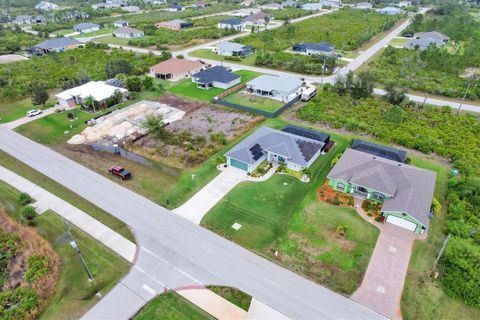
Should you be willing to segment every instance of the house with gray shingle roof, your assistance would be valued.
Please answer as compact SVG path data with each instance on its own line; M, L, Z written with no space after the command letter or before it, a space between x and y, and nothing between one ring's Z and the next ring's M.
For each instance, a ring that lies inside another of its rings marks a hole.
M430 32L419 32L414 34L414 39L409 40L405 43L404 47L407 49L414 49L423 50L427 49L431 45L438 47L442 47L448 42L450 38L436 31Z
M329 183L336 190L381 203L381 213L385 222L390 223L419 234L423 233L428 228L432 201L435 189L436 173L365 152L348 148L342 155L328 175Z
M241 76L233 73L225 67L219 66L213 66L192 75L192 82L196 83L198 88L207 90L213 87L225 89L228 89L241 82Z
M227 165L243 170L247 172L251 172L264 161L283 163L291 170L300 171L302 168L311 166L321 153L325 144L324 142L294 134L266 127L261 127L225 154L227 161Z
M81 44L78 40L68 37L62 37L56 38L49 39L31 47L29 51L31 54L38 55L42 55L46 54L50 52L63 52L69 49L77 48Z
M285 102L288 102L294 99L301 94L301 88L304 82L298 78L289 76L262 75L248 82L246 86L248 91L256 95L273 99Z
M218 55L227 56L232 56L245 57L249 55L254 52L255 49L253 47L244 45L238 43L230 42L226 41L228 42L221 42L217 45L216 50L216 51Z
M222 29L233 29L238 31L242 31L245 27L245 23L243 22L239 19L225 19L227 20L223 20L217 23L217 28Z
M82 33L88 33L97 31L100 29L100 25L94 23L86 22L85 23L81 23L74 26L74 30L77 32Z

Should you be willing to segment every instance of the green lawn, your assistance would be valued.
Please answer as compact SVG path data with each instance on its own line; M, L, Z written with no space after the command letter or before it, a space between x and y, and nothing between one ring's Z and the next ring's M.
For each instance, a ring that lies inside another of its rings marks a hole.
M251 303L252 297L240 290L231 287L219 286L208 286L208 289L219 295L247 312Z
M73 33L75 31L72 29L60 29L62 30L58 30L52 33L55 35L60 36L65 36L65 35Z
M107 35L109 36L100 37L95 39L95 41L112 44L118 45L127 46L129 42L129 39L115 37L112 35Z
M197 88L197 84L193 83L191 79L184 79L179 81L174 84L169 85L166 89L170 93L189 98L196 100L209 102L216 96L225 91L224 89L218 88L211 88L207 90ZM239 70L232 73L242 76L241 77L241 83L246 82L260 75L259 73L254 72L246 70Z
M359 286L378 236L378 230L358 216L353 209L324 204L316 199L316 190L323 183L330 168L331 158L346 147L348 139L333 135L332 139L337 142L336 147L316 161L312 167L313 175L309 183L300 182L297 178L286 175L275 175L263 182L246 182L239 185L226 195L202 220L202 225L219 234L275 262L339 292L350 294ZM345 237L341 237L336 234L336 226L346 226L348 230ZM266 124L279 128L286 123L277 119ZM231 227L235 222L243 225L237 232ZM279 258L272 257L272 250L279 250Z
M57 183L48 177L33 169L2 151L0 151L0 165L5 167L10 170L13 171L57 196L71 204L79 209L84 211L102 223L114 230L128 239L135 242L134 237L129 228L124 223L96 206L87 201L83 198Z
M211 51L211 49L200 49L190 53L191 56L203 59L208 59L212 60L221 61L231 62L237 64L241 64L250 66L254 66L255 65L256 55L255 53L250 55L245 58L241 59L241 61L230 61L223 56L218 55L214 52Z
M60 216L51 211L47 211L35 219L35 227L38 233L50 242L61 258L61 268L56 291L46 309L39 319L78 319L95 304L99 301L96 292L106 295L129 269L130 264L125 260L83 232L71 225L71 230L87 264L94 276L94 280L90 282L75 252L65 239L65 226ZM19 192L3 182L0 182L0 206L4 207L9 213L18 218L19 214L19 206L16 200Z
M9 122L25 117L28 111L34 109L42 109L45 107L39 106L33 106L30 98L29 98L10 103L4 102L0 102L0 123L5 123ZM50 106L56 101L51 93L49 101L46 103L45 108Z
M103 28L97 31L88 33L82 33L78 35L74 36L74 38L83 38L92 37L109 34L112 33L118 29L119 28L113 27L106 27L108 28Z
M133 319L138 320L168 319L171 320L194 320L213 319L213 317L207 314L175 292L169 291L171 292L164 293L156 297L147 304Z
M243 94L240 90L230 95L223 99L229 102L238 104L273 113L282 107L285 103L280 101L268 98L261 97L249 94Z
M126 101L106 110L101 111L95 114L75 109L76 120L70 122L67 118L67 112L58 113L52 114L23 125L15 129L18 132L40 143L47 144L56 144L65 142L73 136L73 135L81 133L87 126L85 122L90 119L112 110L122 108L142 100L157 97L160 93L152 91L142 91L136 99Z

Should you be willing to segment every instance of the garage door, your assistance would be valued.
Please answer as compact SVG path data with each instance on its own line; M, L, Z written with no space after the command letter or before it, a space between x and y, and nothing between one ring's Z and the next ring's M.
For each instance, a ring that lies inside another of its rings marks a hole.
M401 218L394 216L390 216L392 215L388 216L386 222L389 223L393 224L411 231L415 231L415 230L417 226L416 224Z
M237 168L242 169L240 170L248 171L248 164L234 159L230 159L230 165Z

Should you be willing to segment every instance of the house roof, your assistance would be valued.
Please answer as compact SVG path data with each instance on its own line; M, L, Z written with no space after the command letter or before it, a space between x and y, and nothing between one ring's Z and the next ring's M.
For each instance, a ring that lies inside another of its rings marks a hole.
M284 76L262 75L248 82L247 85L255 88L261 90L269 92L275 90L282 92L286 92L288 93L296 90L301 87L304 82L299 79L294 77L288 76Z
M122 27L115 31L114 34L135 34L144 33L142 32L144 31L129 27Z
M307 138L325 143L329 140L330 136L329 134L310 129L294 125L289 124L282 129L283 132L287 132L293 134Z
M72 88L55 95L55 97L60 99L67 100L71 99L74 97L79 97L82 99L88 98L86 97L91 96L97 101L102 101L106 99L111 96L117 90L124 93L129 91L123 88L118 88L114 86L108 85L101 81L91 81L87 83L77 87Z
M59 48L63 48L67 46L76 45L80 44L81 43L77 40L69 37L62 37L58 38L55 38L49 39L38 44L32 47L35 48L47 50L55 49Z
M258 152L256 149L261 148L261 150L275 153L284 157L289 161L303 166L307 166L309 162L313 157L324 145L324 143L311 139L267 127L261 127L225 154L226 156L249 164L255 163L258 159ZM260 147L255 147L257 145Z
M418 32L414 34L414 38L423 39L421 38L429 39L433 39L441 41L448 41L450 38L447 36L440 33L436 31L433 31L429 32Z
M386 146L367 141L356 139L349 148L364 152L373 155L400 162L405 162L407 155L406 151Z
M241 51L247 46L238 43L230 42L222 42L217 45L217 52L220 48L223 51L227 51L236 52Z
M252 14L242 19L243 22L254 22L260 20L264 20L266 16L270 17L272 16L271 14L263 12L257 12L259 13Z
M14 20L15 21L20 21L29 20L33 19L33 17L29 15L19 15L21 16L16 16Z
M170 6L170 8L179 9L183 8L183 6L182 5L178 5L174 4Z
M118 20L113 22L115 23L113 24L122 24L129 23L127 21L123 20Z
M409 49L413 49L417 46L422 50L426 49L427 48L432 44L433 44L438 47L442 47L445 43L442 41L438 39L430 38L420 38L418 39L411 39L406 42L404 46L405 48Z
M406 212L419 222L426 226L428 225L430 209L435 187L436 173L431 171L422 169L359 151L348 148L343 154L328 175L328 179L340 179L348 183L352 183L375 190L379 192L393 196L392 198L385 199L381 211Z
M225 19L227 20L223 20L219 22L220 24L237 25L241 25L242 23L242 21L238 19Z
M173 26L180 25L178 26L187 25L193 25L193 22L191 22L179 19L175 19L173 20L160 22L155 24L157 25L155 26Z
M307 50L326 52L333 52L334 48L335 47L331 44L327 42L321 42L317 43L301 43L294 45L297 46L302 46Z
M203 65L198 61L194 61L183 59L171 58L151 67L150 70L155 73L160 74L183 74L189 72L193 72L201 69Z
M391 12L396 13L401 13L402 11L401 9L394 7L384 7L386 8L377 9L376 12L379 13L387 13Z
M74 26L74 28L79 30L92 28L95 27L101 27L98 24L87 22L83 23L81 23Z
M210 68L203 70L193 75L196 79L196 82L203 83L217 82L224 83L228 83L236 79L240 78L240 76L232 73L225 68L221 66L215 66Z

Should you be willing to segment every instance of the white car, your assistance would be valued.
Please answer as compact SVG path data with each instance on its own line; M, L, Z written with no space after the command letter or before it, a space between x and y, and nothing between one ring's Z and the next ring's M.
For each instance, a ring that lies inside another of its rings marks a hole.
M28 117L32 117L42 114L42 111L37 109L35 109L28 111L27 114Z

